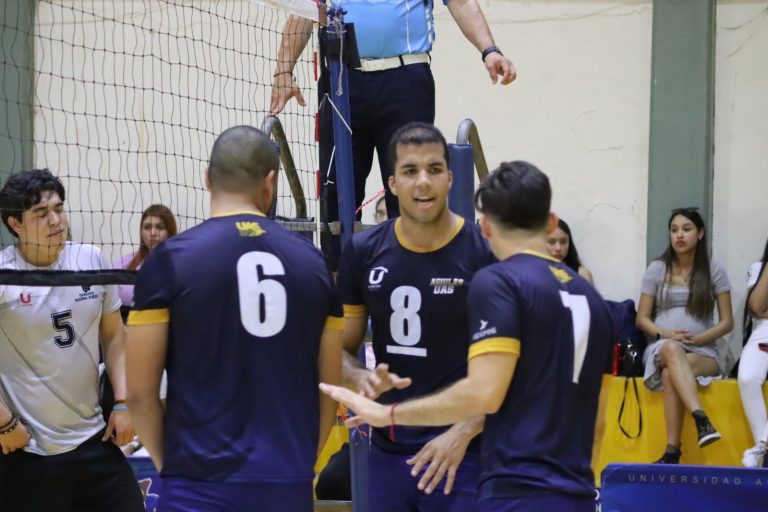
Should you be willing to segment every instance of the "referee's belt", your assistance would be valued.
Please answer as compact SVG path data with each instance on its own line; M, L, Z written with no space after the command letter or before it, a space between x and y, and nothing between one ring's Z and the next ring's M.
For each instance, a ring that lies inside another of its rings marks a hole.
M432 61L429 53L405 54L389 58L375 59L360 59L361 65L357 70L365 72L370 72L388 70L408 65L425 63L428 64Z

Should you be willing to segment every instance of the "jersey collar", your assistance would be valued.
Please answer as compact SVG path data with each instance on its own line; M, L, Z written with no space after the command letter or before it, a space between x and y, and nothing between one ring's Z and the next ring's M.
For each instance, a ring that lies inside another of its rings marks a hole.
M235 216L240 215L254 215L262 217L266 217L266 215L261 212L257 210L249 210L245 211L241 211L224 213L210 216L213 218L219 218Z

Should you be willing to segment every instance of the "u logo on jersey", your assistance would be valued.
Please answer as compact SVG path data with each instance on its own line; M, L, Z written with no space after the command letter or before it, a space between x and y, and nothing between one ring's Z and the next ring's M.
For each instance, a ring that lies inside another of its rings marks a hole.
M31 303L31 293L26 293L26 296L22 291L20 294L20 302L24 305L30 305Z
M369 290L379 289L382 281L385 275L388 271L387 267L382 266L378 266L371 269L369 275Z

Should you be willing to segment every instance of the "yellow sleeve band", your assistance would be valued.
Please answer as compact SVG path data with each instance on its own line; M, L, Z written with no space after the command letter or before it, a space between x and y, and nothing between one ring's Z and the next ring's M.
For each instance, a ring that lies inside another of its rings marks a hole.
M140 310L130 310L128 318L127 325L148 325L168 323L170 318L169 311L166 307L162 309Z
M471 359L477 356L489 353L505 353L512 354L519 357L520 353L520 340L513 338L494 337L496 338L489 338L471 345L469 351L468 359Z
M326 320L324 327L325 329L334 330L344 330L344 319L339 317L329 316Z
M367 316L367 309L365 305L354 305L344 304L343 308L345 317L354 318L361 318Z

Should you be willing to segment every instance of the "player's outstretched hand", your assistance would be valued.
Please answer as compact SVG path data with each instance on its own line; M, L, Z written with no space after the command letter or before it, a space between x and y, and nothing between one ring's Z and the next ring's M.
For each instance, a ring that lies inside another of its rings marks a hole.
M359 389L360 394L370 399L375 399L381 394L394 388L401 389L408 387L413 381L409 378L405 378L389 371L388 363L381 363L371 372L366 372L364 379L360 382Z
M345 420L345 426L351 428L356 427L362 424L368 424L374 427L383 427L390 424L389 410L389 406L379 404L361 395L343 387L321 383L319 386L322 391L338 402L353 410L357 414Z
M509 59L502 55L494 52L487 55L484 63L491 79L493 84L495 84L500 81L501 85L506 85L515 80L517 75L514 65Z
M23 423L20 420L15 429L10 433L0 436L0 444L2 447L2 453L5 455L29 445L30 437Z
M300 106L306 106L306 102L295 79L290 72L276 74L271 93L270 115L274 116L280 113L291 98L295 97Z
M112 438L114 443L118 446L122 446L133 440L135 433L130 416L129 411L119 411L113 410L110 415L107 427L101 441L106 442Z
M464 457L467 448L473 436L460 431L459 429L451 428L425 445L415 456L408 460L407 464L412 465L411 475L417 478L426 465L426 467L417 484L418 489L427 494L432 493L444 477L446 478L443 494L450 494L454 483L458 467Z

